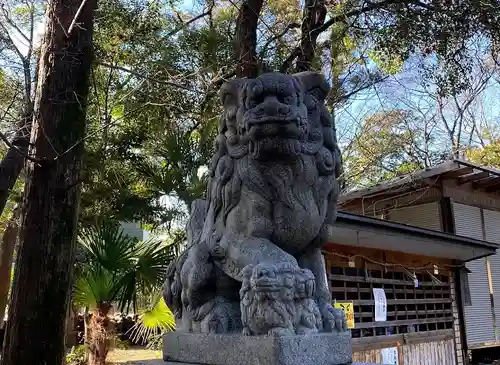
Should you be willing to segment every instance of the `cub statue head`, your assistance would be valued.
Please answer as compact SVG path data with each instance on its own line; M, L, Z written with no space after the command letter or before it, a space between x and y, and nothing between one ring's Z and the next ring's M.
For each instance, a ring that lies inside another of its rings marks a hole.
M262 263L252 267L247 267L244 271L244 277L240 291L243 332L248 335L266 334L274 336L315 333L321 326L321 316L313 297L315 289L315 279L313 274L308 270L299 269L286 263L271 265Z
M255 79L238 79L227 82L221 89L220 94L225 113L221 120L219 144L225 142L224 148L231 157L238 158L245 156L258 160L294 159L302 154L311 155L321 154L325 160L323 164L328 173L333 173L337 163L335 156L338 150L331 117L324 103L330 87L322 75L314 72L304 72L292 75L277 73L264 74Z

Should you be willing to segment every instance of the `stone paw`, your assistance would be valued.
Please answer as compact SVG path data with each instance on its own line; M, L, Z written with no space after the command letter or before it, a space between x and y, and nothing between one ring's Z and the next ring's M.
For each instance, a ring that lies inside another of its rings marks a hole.
M327 303L321 303L319 307L323 322L323 332L344 332L348 330L345 316L344 312L338 309L334 308L331 304Z
M293 328L274 327L268 330L268 336L277 337L291 336L295 335L295 332Z
M297 333L297 335L306 335L311 334L318 333L318 329L316 327L312 328L307 327L303 326L298 326L296 331Z
M241 322L240 313L237 309L239 304L234 305L233 303L222 301L217 301L213 306L212 310L208 312L201 322L201 333L225 333L234 331L241 327Z

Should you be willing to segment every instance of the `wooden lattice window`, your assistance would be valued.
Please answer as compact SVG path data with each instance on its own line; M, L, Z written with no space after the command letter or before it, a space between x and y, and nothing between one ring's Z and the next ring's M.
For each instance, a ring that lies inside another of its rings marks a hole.
M452 300L448 273L444 271L436 275L424 270L415 273L418 280L418 287L415 286L415 282L403 268L371 269L351 268L331 266L329 278L333 298L339 301L352 301L354 306L355 327L352 331L352 338L398 335L419 332L428 332L451 329L453 325ZM375 322L375 310L373 294L373 288L383 288L387 299L387 322Z

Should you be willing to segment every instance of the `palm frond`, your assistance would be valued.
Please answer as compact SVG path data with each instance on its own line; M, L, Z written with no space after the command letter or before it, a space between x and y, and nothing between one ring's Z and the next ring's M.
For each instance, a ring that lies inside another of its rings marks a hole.
M173 314L165 303L160 293L156 293L153 297L153 303L151 307L143 311L139 316L138 320L129 331L131 334L131 339L135 342L145 343L150 342L163 333L175 330L175 318Z
M144 241L140 241L125 234L115 222L105 221L97 225L83 230L79 236L79 240L82 258L77 265L75 285L75 300L80 304L93 308L103 302L116 303L120 311L128 311L131 305L135 312L137 309L137 297L147 297L158 290L164 282L166 275L166 268L175 256L175 246L167 245L160 239L154 238Z
M149 295L158 289L164 282L166 275L166 270L168 265L174 257L174 252L173 247L166 245L160 240L156 238L152 238L148 240L138 242L135 249L134 266L121 277L120 286L120 290L117 294L120 310L124 310L131 302L136 311L136 301L135 297L137 293L145 295Z
M116 293L115 298L118 304L118 309L123 312L128 312L132 304L134 311L137 309L136 301L137 283L137 276L135 270L130 270L130 271L123 273L120 278Z
M73 298L74 302L82 306L92 308L96 308L100 302L112 302L119 283L113 274L101 267L96 267L92 267L80 273L75 282Z
M166 277L166 270L168 265L175 258L175 247L166 244L161 240L157 238L153 238L148 240L140 242L137 247L137 259L135 271L137 272L138 280L138 285L143 285L143 289L148 290L162 285Z
M124 233L117 223L105 220L100 224L83 229L79 237L79 242L83 252L82 253L91 264L100 266L110 271L114 271L124 269L128 269L134 265L134 259L137 239Z

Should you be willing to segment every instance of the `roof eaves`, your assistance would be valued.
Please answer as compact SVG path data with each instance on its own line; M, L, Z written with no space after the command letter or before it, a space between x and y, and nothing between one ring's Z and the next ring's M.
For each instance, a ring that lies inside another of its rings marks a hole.
M424 179L436 176L453 170L459 167L459 163L455 161L447 161L432 168L416 171L416 172L400 176L390 180L382 182L370 187L353 191L342 195L339 199L340 203L350 200L365 197L388 190L401 187L407 184L415 183Z
M339 197L339 203L344 204L351 200L362 198L368 198L382 193L401 192L409 190L419 183L426 179L434 177L438 177L444 174L455 172L466 167L470 168L470 171L474 171L471 175L478 172L484 172L489 176L494 175L492 176L500 177L500 170L495 169L482 166L466 161L456 159L444 162L432 168L421 170L395 178L394 179L382 182L370 187L357 190L344 194Z
M459 236L438 231L435 231L422 228L380 219L343 212L338 212L337 220L346 222L347 223L354 223L361 224L392 231L402 233L409 233L423 238L432 239L438 239L457 244L463 244L471 246L477 246L485 248L496 249L500 248L500 245L493 243L463 236Z

